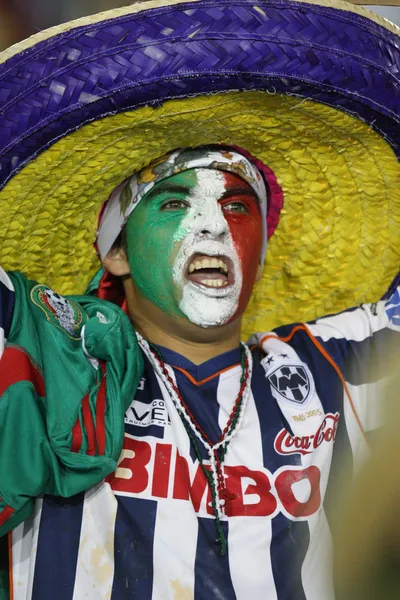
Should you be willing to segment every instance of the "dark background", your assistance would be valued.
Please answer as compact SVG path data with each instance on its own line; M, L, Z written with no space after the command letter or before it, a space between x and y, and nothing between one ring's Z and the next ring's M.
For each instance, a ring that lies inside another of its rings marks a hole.
M74 19L106 10L136 3L131 0L0 0L0 51L5 48L43 29ZM349 0L356 4L370 5L369 8L400 25L400 0Z

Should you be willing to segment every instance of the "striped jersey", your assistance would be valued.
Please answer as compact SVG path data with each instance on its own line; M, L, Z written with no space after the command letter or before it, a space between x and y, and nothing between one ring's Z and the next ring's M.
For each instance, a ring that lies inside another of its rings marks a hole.
M387 378L385 352L400 329L400 296L397 290L389 301L360 307L304 325L297 324L254 336L251 347L253 362L251 391L242 428L229 446L224 463L225 484L232 497L230 514L222 519L222 527L227 540L227 554L220 554L208 484L174 404L162 381L146 358L144 374L125 417L125 436L123 450L115 473L85 492L68 499L51 496L37 498L33 514L12 532L12 570L14 599L103 600L215 599L334 600L331 566L331 522L337 481L368 453L368 437L380 425L379 390ZM170 374L194 417L214 443L224 428L240 388L240 349L235 349L199 365L166 348L159 348ZM1 327L6 339L15 300L8 280L3 277L1 291ZM205 464L209 455L202 449Z

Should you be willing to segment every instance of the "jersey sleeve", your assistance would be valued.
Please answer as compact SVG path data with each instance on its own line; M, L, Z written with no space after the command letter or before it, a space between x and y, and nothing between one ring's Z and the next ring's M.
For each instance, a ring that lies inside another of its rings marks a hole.
M268 333L258 333L249 341L260 346L267 356L264 363L268 364L268 354L274 351L279 346L280 357L289 356L293 350L302 366L308 368L324 412L340 412L341 428L346 444L351 447L353 458L358 463L365 455L377 432L387 420L387 406L392 382L399 370L397 363L400 343L400 291L397 287L387 299L353 308L334 315L329 315L306 324L298 323L279 327Z
M13 285L7 273L0 267L0 358L2 356L7 339L11 326L15 303L15 293Z
M347 380L354 385L361 385L376 381L385 377L393 366L397 348L400 342L400 288L396 288L389 298L375 303L365 304L334 315L327 316L307 324L309 330L326 348L332 357L340 363Z
M350 432L352 419L356 415L369 438L373 437L373 432L382 426L386 417L385 399L388 395L388 386L398 370L398 361L400 341L400 291L397 287L387 299L374 303L362 305L335 315L327 316L306 325L309 331L325 350L341 371L346 387L345 411L347 415L346 421Z

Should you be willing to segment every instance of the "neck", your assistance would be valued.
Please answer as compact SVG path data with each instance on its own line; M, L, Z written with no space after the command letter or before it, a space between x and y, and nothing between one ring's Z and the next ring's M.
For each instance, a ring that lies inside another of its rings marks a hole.
M129 292L127 296L129 312L135 329L149 342L163 346L182 355L195 364L199 364L238 347L240 342L241 319L220 327L202 328L185 319L168 316L148 300L135 293L133 298Z
M150 323L143 320L139 322L135 318L134 325L137 330L147 341L167 348L182 355L195 364L200 364L221 354L238 347L240 340L240 336L233 332L229 335L223 338L219 337L211 341L204 340L200 341L180 337L179 331L171 332L161 328L155 323Z

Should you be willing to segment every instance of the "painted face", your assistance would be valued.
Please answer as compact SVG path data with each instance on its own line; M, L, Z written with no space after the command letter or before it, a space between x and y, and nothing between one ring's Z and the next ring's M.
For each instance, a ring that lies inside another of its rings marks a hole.
M234 174L206 168L188 170L161 181L145 196L126 223L128 258L131 272L136 285L143 295L168 314L184 316L199 326L210 327L228 323L243 312L249 300L258 267L262 241L262 225L258 202L252 189L244 180Z

